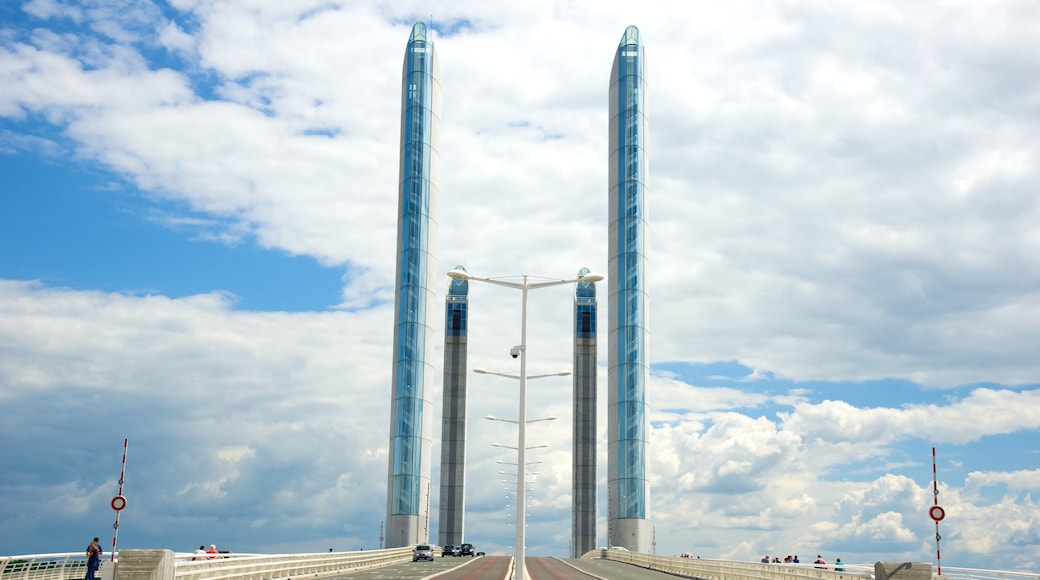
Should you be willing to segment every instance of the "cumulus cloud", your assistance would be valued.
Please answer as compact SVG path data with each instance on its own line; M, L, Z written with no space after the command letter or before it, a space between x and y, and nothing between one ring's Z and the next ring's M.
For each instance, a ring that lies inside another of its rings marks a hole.
M1029 566L1038 561L1032 499L1038 475L1021 465L974 468L969 449L1035 434L1040 245L1035 104L1040 15L1029 5L982 6L730 2L719 6L659 7L592 1L504 6L464 1L434 7L443 88L438 272L460 263L479 275L570 274L583 266L606 272L606 87L612 51L626 25L638 24L647 45L651 86L651 363L739 362L749 369L744 381L699 383L656 370L650 391L652 511L663 551L750 559L768 553L841 551L844 559L930 558L930 471L919 458L932 443L955 449L942 496L951 518L948 545L967 562ZM155 207L139 217L187 236L308 257L344 272L339 308L311 313L242 311L221 287L183 297L64 288L50 282L0 280L0 403L21 410L3 425L5 462L25 467L0 483L6 538L28 529L71 545L102 518L117 467L104 446L132 432L125 526L137 526L137 540L197 545L202 534L253 549L374 546L384 511L401 55L410 25L432 11L419 3L141 2L31 0L21 4L22 22L4 23L0 44L0 153L34 154L110 173ZM561 420L534 434L554 442L535 490L531 522L543 552L567 544L570 427ZM508 511L496 482L501 458L485 444L510 435L478 420L471 429L469 529L504 551ZM472 292L471 361L476 366L507 365L519 296L482 288ZM564 291L531 296L531 351L539 368L570 368L570 307ZM472 416L509 416L516 393L494 382L473 380ZM532 409L566 418L568 383L531 388ZM875 400L854 397L884 378L906 379L913 392ZM41 496L49 497L39 518L17 510ZM840 385L848 396L821 395L818 380ZM20 454L32 442L54 452ZM271 529L294 539L271 540Z
M927 434L936 442L966 443L987 436L1009 433L1025 429L1032 430L1040 428L1040 422L1020 413L1023 408L1036 408L1040 403L1040 393L1034 390L1015 392L980 388L971 391L963 400L954 399L945 405L908 405L902 409L881 408L877 409L859 409L841 401L827 401L819 405L802 405L789 415L785 414L785 423L814 437L832 442L849 441L870 441L881 445L887 440L894 440Z

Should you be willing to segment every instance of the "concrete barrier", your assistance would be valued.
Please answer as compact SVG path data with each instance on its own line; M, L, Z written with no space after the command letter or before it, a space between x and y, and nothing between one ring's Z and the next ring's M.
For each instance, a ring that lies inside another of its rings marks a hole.
M172 551L158 549L154 550L122 550L119 554L119 560L115 563L112 580L175 580L174 567L174 555Z
M877 562L875 565L875 570L874 574L875 580L931 580L932 576L932 567L931 563L914 562Z
M312 579L324 576L341 575L348 572L381 567L411 561L412 551L409 547L379 550L329 553L269 555L230 555L212 560L196 561L192 560L177 562L175 566L175 580L271 580L291 578L296 580L308 577Z
M395 548L393 549L339 553L271 555L227 555L212 559L195 560L192 555L190 560L176 561L174 553L169 550L121 550L111 580L271 580L293 578L318 578L325 576L341 575L353 571L375 568L411 561L411 548Z

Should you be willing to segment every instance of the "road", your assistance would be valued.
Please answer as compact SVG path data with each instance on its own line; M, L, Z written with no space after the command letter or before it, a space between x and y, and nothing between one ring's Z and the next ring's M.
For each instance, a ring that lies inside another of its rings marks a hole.
M507 556L489 556L476 558L436 558L432 561L412 562L334 577L329 580L419 580L436 576L436 580L508 580L511 570L511 558ZM561 559L546 557L526 558L526 563L530 580L676 580L674 576L621 563L602 560Z
M588 575L576 576L572 578L599 578L607 580L676 580L677 576L662 572L643 568L620 562L596 559L585 560L577 559L567 559L561 561L578 568ZM528 569L531 570L531 566L528 562Z
M354 572L345 575L332 577L328 580L417 580L437 575L437 580L462 579L474 579L502 580L508 575L511 558L504 556L492 556L475 558L465 557L437 557L432 561L407 562L402 564L383 567L371 570Z

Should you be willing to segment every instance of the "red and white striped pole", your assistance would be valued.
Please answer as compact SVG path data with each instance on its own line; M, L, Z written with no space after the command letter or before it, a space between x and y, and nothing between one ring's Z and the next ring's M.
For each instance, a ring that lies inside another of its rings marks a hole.
M941 559L940 544L941 536L939 532L939 522L943 520L945 516L945 512L938 502L939 491L937 486L936 463L936 454L934 446L932 449L933 471L933 487L934 505L929 509L929 514L935 523L936 556L937 574L941 576Z
M116 550L120 513L126 506L126 500L123 494L123 487L124 481L128 441L125 437L123 451L121 472L118 482L119 486L117 495L112 500L110 505L115 512L115 521L113 525L114 532L113 533L112 547L110 555L110 561L114 562Z

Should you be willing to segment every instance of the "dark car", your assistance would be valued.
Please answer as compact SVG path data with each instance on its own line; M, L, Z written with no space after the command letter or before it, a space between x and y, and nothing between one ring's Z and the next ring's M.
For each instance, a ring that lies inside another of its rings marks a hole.
M459 546L459 556L474 556L474 548L473 544L468 543L464 543Z
M417 545L413 550L413 562L417 561L421 559L432 561L433 559L433 552L431 546L427 545Z
M453 545L445 545L442 549L442 557L447 556L456 556L458 548Z

